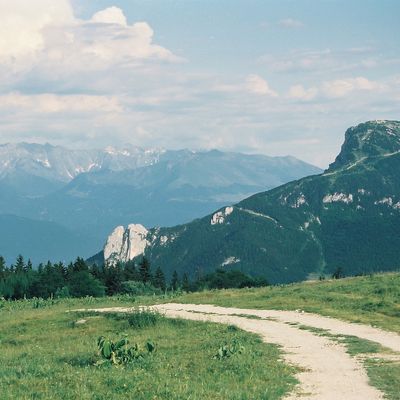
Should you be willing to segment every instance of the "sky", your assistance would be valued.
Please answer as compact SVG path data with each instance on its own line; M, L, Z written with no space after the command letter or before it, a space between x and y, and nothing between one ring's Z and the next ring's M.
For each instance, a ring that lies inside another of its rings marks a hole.
M346 129L363 121L379 119L400 119L400 25L398 21L400 1L396 0L126 0L0 0L0 143L24 141L62 145L73 148L95 148L128 144L171 149L189 148L196 150L215 149L272 155L291 155L325 168L339 152Z

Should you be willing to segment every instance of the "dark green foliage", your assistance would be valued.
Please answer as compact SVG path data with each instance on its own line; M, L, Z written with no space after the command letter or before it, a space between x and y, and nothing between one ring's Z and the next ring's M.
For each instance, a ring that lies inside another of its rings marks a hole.
M171 289L175 291L176 290L178 289L179 285L179 279L178 274L176 270L175 269L172 275L171 284Z
M140 280L145 283L150 281L152 276L151 273L150 263L146 257L143 257L139 265L139 272Z
M74 297L83 297L87 296L100 297L105 295L105 288L100 281L96 280L88 271L78 271L72 275L68 282L68 286L70 294Z
M99 354L103 358L95 365L102 365L106 363L114 365L125 365L144 358L147 355L153 353L156 349L154 342L149 341L146 343L143 351L137 343L133 344L133 346L128 347L129 341L126 337L114 343L111 339L109 339L102 336L98 338L97 343Z
M160 288L157 288L150 283L149 282L145 283L144 283L140 281L124 281L126 282L122 282L121 288L121 292L120 293L126 294L134 296L161 294L162 292Z
M334 279L340 279L345 277L342 267L339 267L333 272L332 277Z
M263 278L253 278L247 275L240 271L235 270L227 271L223 269L217 269L216 272L206 275L196 283L197 289L211 289L234 288L254 287L267 286L268 282Z
M19 255L17 258L14 268L16 273L20 273L24 272L25 268L25 263L22 255Z
M126 262L124 269L124 280L127 281L138 281L139 279L139 273L136 268L136 266L134 260L133 260Z
M6 274L6 265L4 257L0 256L0 281L5 278Z
M182 283L182 289L187 292L189 292L191 288L190 282L188 277L187 273L185 273L183 274Z
M230 343L225 343L219 348L217 352L213 357L213 359L223 360L229 358L233 356L242 354L245 352L245 348L242 344L238 339L234 338L235 339L232 339Z
M122 285L125 279L123 267L122 263L117 263L116 265L112 265L104 269L103 277L105 285L107 289L107 295L113 295L122 291Z
M153 283L155 287L160 289L163 291L167 290L166 289L166 282L164 274L160 267L158 267L154 275Z
M105 267L94 264L89 266L82 258L77 258L74 263L70 263L67 268L62 262L53 264L49 261L45 265L39 264L35 270L29 260L26 264L22 256L18 257L15 264L8 268L3 259L0 255L0 298L13 299L30 298L34 297L43 299L52 298L79 297L89 296L100 297L106 294L111 295L122 293L132 295L158 295L166 290L165 277L163 271L158 267L154 279L151 280L150 265L145 258L142 264L142 275L136 270L134 262L122 263ZM141 281L144 276L147 282Z
M52 264L49 260L46 265L40 264L37 269L33 269L31 261L25 263L22 256L18 256L15 265L9 268L3 263L0 267L0 295L8 299L20 299L25 297L30 298L34 297L48 299L46 298L63 297L100 296L104 296L104 287L102 283L91 274L87 265L83 259L78 258L75 263L71 264L66 268L62 262Z

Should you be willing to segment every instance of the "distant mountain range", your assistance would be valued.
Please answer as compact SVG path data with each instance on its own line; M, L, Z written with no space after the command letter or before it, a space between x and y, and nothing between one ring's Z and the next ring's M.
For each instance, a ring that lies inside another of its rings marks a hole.
M135 221L146 226L169 226L190 221L226 204L238 201L255 193L307 175L319 173L320 169L291 157L273 157L214 151L204 151L147 149L131 146L120 148L109 147L102 150L72 150L58 146L20 143L0 145L0 216L2 223L0 230L0 253L11 261L20 253L32 258L35 262L60 259L67 261L79 255L88 256L104 244L104 239L113 227Z
M112 262L139 257L145 254L150 260L154 267L160 266L170 276L174 270L192 276L212 271L216 268L237 269L252 275L262 275L273 283L297 281L332 273L341 267L345 274L355 274L397 269L400 265L400 121L370 121L348 129L340 154L324 173L304 178L252 196L232 206L226 206L207 216L189 223L169 228L155 228L148 230L139 225L130 225L126 228L118 227L108 238L104 251L98 254L93 260Z

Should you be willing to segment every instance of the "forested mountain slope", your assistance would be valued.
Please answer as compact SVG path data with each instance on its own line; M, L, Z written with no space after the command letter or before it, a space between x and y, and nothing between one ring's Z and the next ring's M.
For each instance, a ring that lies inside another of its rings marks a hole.
M340 267L348 274L353 274L394 269L400 265L400 121L370 121L346 130L345 141L337 158L323 174L304 178L250 197L230 207L225 207L213 214L186 224L171 228L155 228L148 231L145 236L135 236L135 229L127 229L124 234L111 236L105 249L106 258L111 262L132 255L139 258L143 252L131 248L138 245L153 264L164 269L170 274L174 270L188 273L192 276L222 267L239 269L253 275L263 275L272 282L290 282L330 273ZM120 251L119 243L124 244L128 251Z

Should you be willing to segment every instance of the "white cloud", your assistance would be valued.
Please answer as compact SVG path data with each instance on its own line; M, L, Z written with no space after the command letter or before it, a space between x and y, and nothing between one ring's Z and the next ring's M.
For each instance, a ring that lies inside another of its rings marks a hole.
M290 18L285 18L287 19L283 19L278 22L279 25L286 28L302 28L304 27L304 23L301 22L301 21Z
M274 72L285 73L307 73L325 75L342 74L347 71L354 71L358 74L365 70L375 69L385 65L389 66L399 64L399 59L393 58L382 58L382 55L375 49L368 47L363 48L350 48L339 50L335 50L328 48L316 50L306 49L299 49L290 51L279 56L270 54L263 55L258 60L263 64L268 65L268 68Z
M154 31L147 22L138 22L128 25L126 17L120 8L112 7L96 12L90 20L81 20L74 17L72 8L68 0L37 0L33 1L19 0L12 1L0 0L0 65L16 72L27 71L33 68L43 71L42 75L47 77L56 74L73 71L82 72L91 69L95 70L108 68L112 65L122 64L131 66L147 60L174 62L180 60L171 51L153 42Z
M96 12L84 20L75 17L68 0L0 0L0 127L0 141L49 141L61 144L92 147L129 142L144 146L161 146L169 148L206 148L215 147L235 151L264 152L268 154L290 154L324 165L331 161L340 147L343 130L357 121L379 118L395 118L398 113L397 105L400 98L400 82L396 67L400 61L386 59L368 48L351 49L291 50L280 48L259 66L251 58L231 69L222 53L219 69L207 64L207 56L202 63L176 63L181 59L156 41L152 27L147 22L129 21L119 7L111 7ZM386 78L376 69L373 74L363 71L384 63L395 71L396 79ZM301 27L292 21L282 23L288 28ZM244 57L238 46L237 58ZM246 75L250 64L254 73ZM376 76L373 81L363 76Z
M0 0L0 63L15 64L22 60L29 58L31 63L36 53L44 48L45 44L45 39L42 31L44 27L68 24L72 23L74 20L72 8L68 0L37 0L33 1L19 0L7 1L9 0Z
M124 26L127 26L127 20L123 12L120 8L114 6L100 11L96 13L92 16L91 21L96 23L117 24Z
M301 100L310 100L314 99L317 95L318 93L318 89L314 87L313 87L306 89L301 85L299 84L300 85L295 85L290 87L288 95L289 98Z
M378 91L383 89L385 87L383 85L375 81L371 81L364 77L357 77L355 78L339 79L337 80L324 82L322 86L322 90L324 94L328 97L338 98L339 97L343 97L355 91Z
M26 111L36 113L69 113L74 112L85 113L89 112L104 113L118 113L124 111L116 97L110 96L82 95L57 95L48 93L36 95L26 95L15 92L0 96L0 112L4 112L9 111L21 113Z
M271 96L272 97L277 97L278 95L275 91L270 88L268 82L262 78L258 75L254 74L249 74L246 79L245 88L250 92L255 94Z

